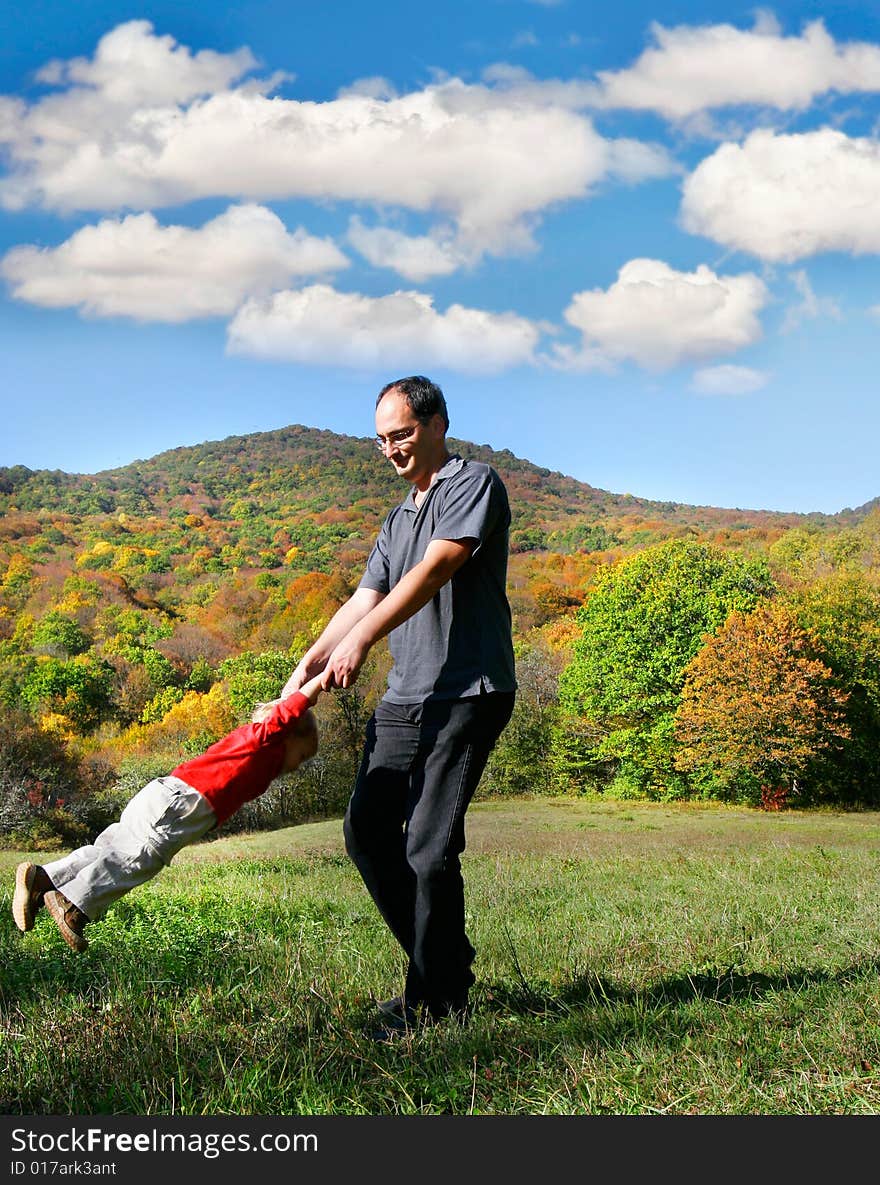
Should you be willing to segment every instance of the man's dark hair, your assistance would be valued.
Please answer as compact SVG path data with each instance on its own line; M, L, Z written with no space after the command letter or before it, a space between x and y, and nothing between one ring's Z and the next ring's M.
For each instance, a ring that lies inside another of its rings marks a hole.
M403 395L410 409L419 421L425 423L431 419L433 415L440 414L446 430L449 426L449 419L444 395L440 387L424 376L417 375L395 380L385 385L379 393L376 402L376 407L385 394L393 390Z

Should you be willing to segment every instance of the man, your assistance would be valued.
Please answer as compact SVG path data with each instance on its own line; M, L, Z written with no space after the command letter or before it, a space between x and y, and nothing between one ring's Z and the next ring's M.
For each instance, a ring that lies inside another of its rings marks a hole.
M351 686L372 646L387 634L393 663L386 692L369 723L361 765L344 823L345 844L380 912L410 960L403 995L378 1005L384 1021L376 1035L380 1040L417 1022L466 1013L475 952L465 932L464 890L459 857L465 846L464 816L491 751L512 712L516 690L510 610L505 591L510 513L505 486L491 467L450 455L447 446L448 413L441 388L422 376L411 376L385 385L376 401L376 445L412 489L384 522L359 585L304 656L282 692L284 696L321 671L324 688Z

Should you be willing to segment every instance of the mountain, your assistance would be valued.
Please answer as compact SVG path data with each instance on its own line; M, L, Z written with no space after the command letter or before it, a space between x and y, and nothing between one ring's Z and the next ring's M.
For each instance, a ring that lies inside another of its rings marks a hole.
M283 508L313 512L358 508L381 515L403 495L400 481L376 453L371 441L298 425L165 451L151 458L92 475L29 469L23 466L0 468L0 514L57 513L76 516L108 514L167 515L175 510L236 518L230 511L243 498L259 504L264 513ZM615 494L516 457L512 452L449 438L450 449L494 466L506 481L516 528L535 527L547 533L565 526L574 516L590 525L610 519L645 519L701 529L722 528L788 527L807 522L832 525L836 516L722 508L644 499L628 494ZM845 514L853 518L870 509L870 505Z
M295 655L303 652L354 589L384 515L406 494L406 487L369 440L293 424L281 429L173 449L126 466L91 475L12 467L0 469L0 703L85 746L115 767L122 761L196 745L232 726L230 712L275 694ZM848 563L856 571L876 571L880 554L880 514L873 503L839 516L801 515L654 501L607 491L487 446L451 439L453 450L493 465L507 484L512 514L508 591L516 640L524 645L523 679L545 695L577 632L576 611L587 600L599 574L621 558L670 538L701 540L749 558L767 557L787 580L809 581ZM380 688L388 655L380 646L366 687ZM218 681L229 684L228 701L211 694Z
M316 600L315 621L353 588L384 516L404 496L405 486L369 440L298 425L283 428L169 450L151 458L91 475L15 467L0 468L0 639L57 607L63 613L86 593L75 589L91 581L92 599L161 612L171 621L197 623L223 639L227 650L278 642L290 623L269 621L280 602L304 596L304 579ZM523 631L571 612L582 601L599 568L639 549L672 537L700 538L745 553L760 553L792 527L834 534L846 525L838 517L687 505L613 493L490 447L450 438L452 450L491 464L506 482L512 510L510 583L515 628ZM321 598L314 581L323 578Z
M835 520L842 525L850 526L855 525L863 521L872 513L880 509L880 496L869 501L854 509L850 508L844 508L838 514L834 516Z

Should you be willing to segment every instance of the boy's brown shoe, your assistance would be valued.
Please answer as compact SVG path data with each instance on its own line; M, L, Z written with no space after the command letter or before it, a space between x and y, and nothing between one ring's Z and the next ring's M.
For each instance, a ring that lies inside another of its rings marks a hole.
M74 951L83 952L88 948L89 943L82 932L89 920L84 913L57 890L52 890L45 893L44 904L55 922L65 941Z
M17 866L12 908L15 925L23 932L29 931L34 927L35 916L43 902L45 892L55 888L42 866L27 862L22 862Z

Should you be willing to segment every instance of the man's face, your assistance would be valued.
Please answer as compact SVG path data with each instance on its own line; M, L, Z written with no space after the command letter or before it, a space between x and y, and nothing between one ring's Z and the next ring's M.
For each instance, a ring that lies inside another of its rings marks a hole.
M396 473L419 488L425 488L441 463L445 453L443 420L437 414L424 424L419 421L407 403L405 397L390 390L381 400L376 409L376 436L385 441L383 452L395 469ZM395 440L396 434L409 432L405 439Z

